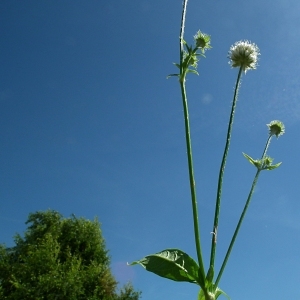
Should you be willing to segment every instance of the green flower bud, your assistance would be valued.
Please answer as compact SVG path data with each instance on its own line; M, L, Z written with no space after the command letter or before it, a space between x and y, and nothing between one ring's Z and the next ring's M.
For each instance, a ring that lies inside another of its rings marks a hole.
M210 36L204 33L203 33L199 30L194 37L195 43L196 44L196 48L201 49L202 53L203 53L207 50L213 47L210 46Z
M273 120L275 121L271 121L269 125L268 123L267 125L269 128L269 134L272 135L276 135L277 138L285 133L285 127L283 123L277 120Z
M264 165L268 167L269 166L272 164L273 160L274 159L268 156L267 155L264 159Z
M197 68L198 62L199 60L196 54L192 53L189 53L185 51L183 55L183 60L185 64L185 65L195 67L193 68Z

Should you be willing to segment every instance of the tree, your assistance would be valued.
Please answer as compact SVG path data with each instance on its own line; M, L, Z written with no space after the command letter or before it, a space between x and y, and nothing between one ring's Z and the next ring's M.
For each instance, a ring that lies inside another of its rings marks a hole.
M50 210L43 212L38 212L30 214L27 221L28 226L23 237L18 234L14 238L15 246L11 248L0 245L0 299L15 300L65 300L139 300L140 292L135 291L131 284L127 284L117 294L117 283L110 270L110 261L98 220L91 221L83 218L77 218L73 215L69 218L63 218L61 214L55 211Z

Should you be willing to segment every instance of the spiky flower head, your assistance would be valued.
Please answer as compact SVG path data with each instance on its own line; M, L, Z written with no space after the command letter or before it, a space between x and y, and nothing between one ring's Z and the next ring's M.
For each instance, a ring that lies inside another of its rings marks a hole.
M230 48L228 55L228 57L230 60L229 65L230 63L232 67L242 67L243 70L246 74L246 71L252 69L256 69L258 60L258 56L260 55L258 46L257 45L247 40L235 42L237 43L233 44Z
M277 168L283 163L281 162L280 162L274 165L272 165L273 161L273 160L274 159L269 156L265 156L261 161L261 170L272 170Z
M268 166L272 165L272 163L274 159L269 156L265 156L263 160L263 165L266 167L270 167Z
M188 66L193 66L191 67L197 68L199 59L198 58L196 54L194 53L189 53L185 51L184 51L183 55L183 59L184 63Z
M210 36L204 33L202 33L199 29L194 38L196 44L196 48L201 49L202 53L205 53L205 51L213 47L210 46Z
M277 138L285 133L285 128L284 124L280 121L276 120L274 120L270 122L271 123L266 125L269 127L269 134L272 135L276 135Z

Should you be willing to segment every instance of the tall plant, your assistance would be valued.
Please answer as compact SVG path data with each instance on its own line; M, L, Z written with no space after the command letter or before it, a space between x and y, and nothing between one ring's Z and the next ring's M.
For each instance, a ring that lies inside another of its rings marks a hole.
M215 209L212 232L213 236L211 243L211 249L209 265L206 270L203 262L196 192L195 178L194 174L189 115L186 87L186 77L188 73L193 73L198 75L197 69L197 65L201 57L205 57L205 52L211 48L210 41L210 36L204 33L199 30L194 37L194 44L189 46L184 38L184 33L187 5L188 0L184 0L183 5L181 21L179 46L180 50L180 61L174 65L179 69L179 73L169 75L168 77L176 76L179 80L180 88L183 103L186 144L192 207L193 214L194 232L195 243L197 255L197 262L187 254L181 250L177 249L166 249L156 254L148 255L137 261L132 262L130 265L140 264L147 270L165 278L177 281L184 281L199 285L200 289L198 295L198 300L215 300L222 294L229 298L226 293L219 288L219 283L221 279L230 255L251 200L253 192L261 171L266 170L272 170L278 167L281 163L273 164L273 159L266 154L273 136L279 137L285 132L285 128L282 122L276 120L267 124L269 130L267 140L260 159L255 160L248 155L243 153L246 159L257 169L243 210L240 217L219 271L215 273L215 260L217 245L217 236L222 194L223 179L230 142L233 124L241 81L242 75L249 70L255 70L257 66L258 58L260 54L259 49L255 44L245 40L240 41L231 46L228 55L232 68L238 68L238 72L233 97L224 150L219 172Z

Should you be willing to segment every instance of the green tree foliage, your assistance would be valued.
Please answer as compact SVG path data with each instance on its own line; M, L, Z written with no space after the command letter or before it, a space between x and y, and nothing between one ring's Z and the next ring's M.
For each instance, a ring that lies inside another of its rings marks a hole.
M117 283L110 271L110 261L98 220L91 221L83 218L76 218L73 214L72 218L64 218L56 211L49 210L44 212L31 213L27 221L28 226L22 238L18 233L15 237L15 245L12 249L0 244L0 299L15 300L65 300L136 300L140 299L140 292L136 292L130 284L125 285L117 294Z

